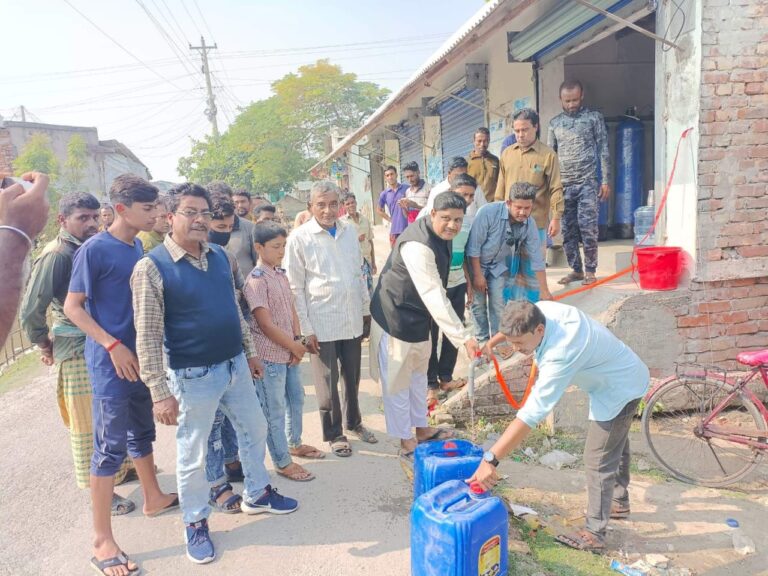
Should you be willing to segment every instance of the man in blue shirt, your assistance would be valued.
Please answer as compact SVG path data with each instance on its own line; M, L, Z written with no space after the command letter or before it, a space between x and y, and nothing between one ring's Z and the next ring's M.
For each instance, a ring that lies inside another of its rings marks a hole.
M377 209L377 213L385 220L390 221L390 242L393 246L397 238L405 229L408 225L408 221L406 213L399 205L409 187L407 184L397 182L397 169L393 166L389 166L385 169L384 176L388 186L380 194Z
M111 505L115 476L127 454L132 456L143 490L145 516L155 516L179 506L177 494L163 494L158 485L153 458L152 443L155 439L152 401L148 389L139 379L139 367L136 355L136 333L133 320L132 297L129 282L134 266L143 255L142 243L136 238L139 231L150 231L155 223L158 189L138 176L124 173L113 181L109 194L117 216L109 229L88 239L75 254L69 290L64 306L64 314L87 335L84 354L93 392L93 415L94 445L90 481L94 527L92 567L104 574L136 574L141 570L122 550L114 538L111 525Z
M641 399L648 389L650 378L648 368L636 354L605 327L574 307L554 302L510 302L504 310L500 331L488 344L488 349L505 339L516 351L534 356L539 372L538 379L527 401L502 436L485 455L483 462L470 480L477 480L489 489L497 482L496 466L498 461L520 445L531 431L555 406L569 386L576 385L589 395L590 401L589 423L584 453L588 496L586 527L574 534L557 536L558 541L574 548L597 551L604 549L606 528L610 518L626 518L629 514L629 495L627 490L630 480L629 466L630 462L629 429Z
M479 209L471 228L465 252L469 262L469 269L474 290L472 308L477 340L483 344L498 331L499 321L505 302L504 292L510 277L510 263L521 250L526 253L539 286L541 299L551 299L546 280L546 265L543 259L538 230L531 215L536 192L535 186L520 181L511 187L509 200L486 204Z

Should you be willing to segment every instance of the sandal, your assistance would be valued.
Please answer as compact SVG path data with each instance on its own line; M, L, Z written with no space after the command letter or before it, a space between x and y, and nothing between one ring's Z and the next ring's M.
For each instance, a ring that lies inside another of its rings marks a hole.
M111 508L111 516L118 516L127 514L135 510L135 503L128 499L122 497L117 494L113 493L112 497Z
M325 453L311 446L302 444L295 448L290 448L289 452L292 456L297 457L309 459L321 459L325 458Z
M459 379L447 381L441 381L439 385L441 391L447 392L460 389L464 387L467 382L465 378L459 378Z
M329 443L333 454L339 457L350 457L352 454L352 450L350 445L346 438L342 436Z
M398 452L399 458L409 465L413 466L414 462L414 455L415 451L406 451L401 448Z
M175 497L170 504L158 510L151 512L146 512L144 516L151 517L156 517L178 508L179 506L179 499L178 494L172 493Z
M585 529L569 535L561 534L554 539L559 543L574 549L582 551L588 551L596 553L602 553L605 549L605 545L604 541L594 534Z
M583 280L586 278L582 272L577 272L573 271L558 281L558 284L565 285L579 280Z
M582 284L585 285L589 285L593 284L597 282L597 279L594 273L589 273L588 271L584 277Z
M277 473L282 476L291 480L299 482L307 482L315 479L315 475L311 472L307 470L295 463L292 463L283 468L277 468ZM287 470L293 467L293 471L291 472Z
M418 444L422 444L434 441L451 439L455 436L453 431L447 428L437 428L435 432L430 436L424 439L419 440L417 439Z
M372 444L378 443L378 440L373 433L364 426L365 425L360 424L354 429L349 431L353 434L359 439L364 442Z
M141 572L141 568L137 565L132 571L129 567L130 558L124 553L122 552L114 557L99 561L96 557L92 557L90 562L93 569L103 576L108 576L105 570L109 568L114 568L120 566L125 566L128 571L127 576L138 576Z
M221 503L218 499L227 492L233 492L233 488L231 484L226 482L216 487L212 487L210 490L210 496L209 503L216 511L228 514L233 514L241 512L240 504L242 501L242 496L234 493Z
M630 509L629 505L612 504L609 518L619 520L628 518L630 514Z

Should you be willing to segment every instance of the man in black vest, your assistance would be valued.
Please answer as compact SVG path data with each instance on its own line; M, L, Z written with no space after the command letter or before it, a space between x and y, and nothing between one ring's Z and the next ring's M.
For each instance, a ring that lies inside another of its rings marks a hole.
M131 282L138 343L137 350L141 375L152 396L155 419L164 424L177 424L177 479L181 509L186 527L187 558L198 564L209 563L216 557L206 522L217 494L209 492L205 467L208 439L218 408L230 419L236 431L245 479L245 489L240 506L244 514L285 514L295 510L299 503L278 493L271 487L264 461L267 432L266 423L251 376L260 376L263 368L256 356L248 327L238 308L230 262L222 248L206 242L212 217L212 202L207 190L195 184L181 184L171 191L168 216L172 230L162 243L136 264ZM166 382L162 362L163 348L167 355L170 390Z
M450 191L436 196L430 216L418 220L407 228L399 237L382 272L371 302L371 312L374 322L371 332L371 365L382 385L387 432L401 440L401 455L410 460L417 443L451 436L446 430L427 427L427 373L430 354L430 324L434 321L455 346L463 345L472 359L479 350L477 343L456 313L447 297L446 288L452 253L451 240L460 232L466 209L466 202L462 196Z

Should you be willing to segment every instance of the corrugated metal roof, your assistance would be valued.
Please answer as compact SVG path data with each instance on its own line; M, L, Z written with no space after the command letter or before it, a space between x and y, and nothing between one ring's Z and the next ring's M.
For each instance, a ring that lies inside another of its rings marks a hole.
M427 60L406 82L398 91L392 93L386 101L367 119L365 123L341 141L335 149L312 167L312 169L339 155L343 151L362 137L367 127L375 122L388 111L392 104L406 92L423 76L442 60L502 4L510 0L491 0L480 9L435 52Z

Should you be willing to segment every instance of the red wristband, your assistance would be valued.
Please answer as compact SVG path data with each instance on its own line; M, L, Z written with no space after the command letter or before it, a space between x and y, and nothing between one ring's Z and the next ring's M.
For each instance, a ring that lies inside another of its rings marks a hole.
M121 343L121 340L119 339L115 339L115 341L105 348L107 352L111 352L117 345Z

